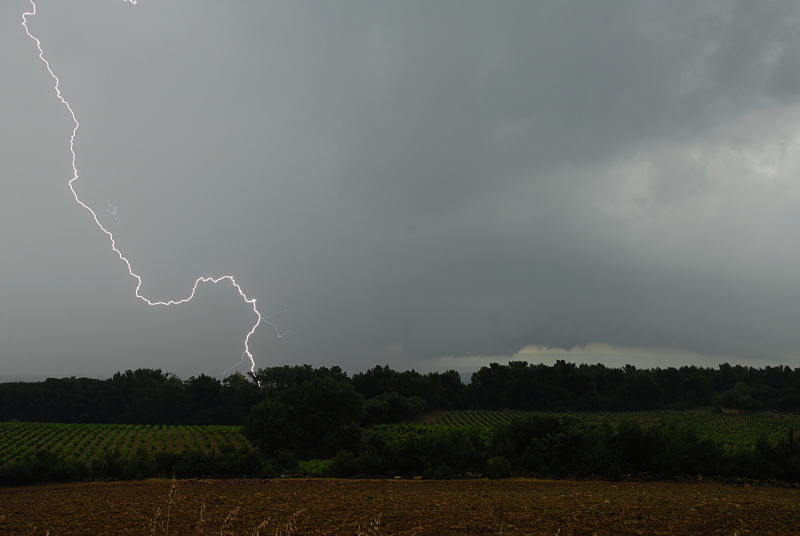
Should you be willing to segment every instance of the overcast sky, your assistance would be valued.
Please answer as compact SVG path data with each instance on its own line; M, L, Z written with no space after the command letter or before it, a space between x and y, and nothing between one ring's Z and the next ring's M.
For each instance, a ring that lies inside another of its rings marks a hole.
M250 340L257 367L287 364L339 365L352 374L381 363L402 369L470 371L493 360L570 361L646 367L721 363L800 366L800 5L795 1L643 1L589 0L578 2L395 1L277 2L41 0L29 22L81 125L75 141L78 196L100 214L115 205L117 214L100 217L143 280L141 293L154 301L186 298L196 277L232 275L278 328L262 325ZM0 6L0 379L111 375L118 370L151 367L188 375L219 374L239 361L255 314L230 284L201 285L194 300L177 307L151 307L134 296L136 283L91 217L71 196L70 114L55 96L52 80L20 22L30 2L15 0Z

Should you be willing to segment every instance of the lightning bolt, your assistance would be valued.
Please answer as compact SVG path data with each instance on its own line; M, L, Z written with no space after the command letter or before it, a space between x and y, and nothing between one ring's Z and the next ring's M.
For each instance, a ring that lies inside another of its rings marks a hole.
M79 177L76 162L76 153L74 149L74 143L77 131L80 125L72 108L61 92L58 79L44 55L41 41L29 31L27 17L36 15L36 5L34 0L30 0L32 10L22 15L22 24L28 36L35 42L39 52L38 56L44 63L49 73L55 81L54 89L57 97L66 108L71 116L74 124L70 138L70 148L73 174L68 183L69 188L76 202L90 213L100 230L107 235L112 249L127 268L129 275L137 280L135 296L151 306L160 306L179 305L194 299L199 283L211 283L215 284L225 280L229 281L246 303L251 305L256 317L256 321L246 336L244 342L244 351L240 362L223 372L223 375L241 365L247 357L250 362L250 373L254 373L255 361L249 347L250 338L262 322L273 327L279 338L292 331L280 332L275 324L266 320L279 312L265 318L256 307L256 299L248 297L232 275L225 275L217 277L200 277L196 279L188 297L179 300L159 301L152 301L141 294L142 278L133 271L131 263L118 248L113 234L102 224L97 213L80 199L75 189L75 183ZM124 0L136 4L138 0Z

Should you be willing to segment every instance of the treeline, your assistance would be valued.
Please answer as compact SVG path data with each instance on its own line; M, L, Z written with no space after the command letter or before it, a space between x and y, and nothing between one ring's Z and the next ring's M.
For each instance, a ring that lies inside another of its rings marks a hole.
M117 373L107 380L74 377L59 379L49 378L41 382L12 382L0 384L0 421L15 420L25 422L190 425L239 425L241 420L260 399L259 389L251 380L240 374L234 374L222 380L205 375L182 380L174 374L163 372L159 369L138 369Z
M620 368L609 368L602 365L578 365L558 360L553 366L529 364L525 362L511 362L507 365L492 364L474 373L468 392L470 409L509 409L565 412L572 411L617 411L684 410L710 406L751 411L771 410L789 412L800 411L800 368L793 369L787 366L757 368L723 363L717 369L689 366L648 369L639 369L630 365Z
M459 409L503 409L563 412L576 411L633 411L667 409L680 410L712 406L749 411L800 412L800 369L781 366L758 368L722 364L717 369L692 366L664 369L610 368L603 365L577 365L560 361L551 366L518 361L503 365L494 363L473 373L469 383L464 383L457 371L420 373L413 370L400 372L385 366L378 366L350 377L338 367L284 366L259 369L251 378L236 373L222 380L203 375L183 380L172 374L150 369L121 372L106 380L83 378L48 379L42 382L13 382L0 384L0 421L149 424L202 424L238 425L253 406L284 391L297 388L307 381L324 378L351 386L364 400L368 401L366 421L372 424L399 422L411 419L425 411Z

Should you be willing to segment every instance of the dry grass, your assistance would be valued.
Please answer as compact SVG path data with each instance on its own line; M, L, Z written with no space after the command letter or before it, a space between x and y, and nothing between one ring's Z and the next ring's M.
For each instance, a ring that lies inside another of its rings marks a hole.
M237 528L237 523L240 519L241 508L237 505L231 510L227 514L220 524L218 530L209 531L210 520L207 515L205 502L202 502L199 512L198 521L193 527L199 535L206 536L210 534L219 534L219 536L244 536ZM179 498L176 490L177 482L173 476L166 501L166 514L162 522L162 507L158 506L150 523L150 536L164 535L168 536L170 532L170 519L175 503ZM284 524L277 526L271 534L275 536L292 536L298 531L297 520L308 511L305 507L295 511ZM252 531L249 536L259 536L271 527L271 519L267 519L260 522ZM380 515L370 525L370 532L360 532L360 526L358 534L382 536L377 528L380 522Z
M356 536L382 536L380 529L381 514L379 513L376 517L364 531L362 531L360 524L357 529Z

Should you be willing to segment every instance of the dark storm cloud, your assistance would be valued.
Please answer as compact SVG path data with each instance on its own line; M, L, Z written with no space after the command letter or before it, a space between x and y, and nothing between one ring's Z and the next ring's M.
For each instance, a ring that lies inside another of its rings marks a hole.
M119 205L120 224L113 229L153 298L181 297L197 276L232 272L265 312L288 310L272 319L301 338L259 330L254 349L260 366L289 362L338 363L353 371L384 361L397 365L448 356L508 356L530 345L565 349L599 343L622 347L679 349L701 355L794 362L800 342L791 320L797 316L798 152L798 9L793 2L585 2L195 3L155 4L143 0L135 6L109 1L70 5L42 3L34 25L82 123L77 144L84 181L79 188L93 206ZM14 27L23 4L4 8L3 45L14 82L4 82L32 113L15 115L7 99L2 106L16 127L2 130L3 140L38 140L46 157L32 165L30 144L17 141L6 172L25 181L3 181L4 241L33 268L3 258L3 361L27 374L26 360L79 374L153 365L181 372L215 371L236 361L251 317L229 289L209 290L185 310L146 310L131 298L131 282L55 177L70 175L64 144L70 128L25 34ZM44 341L35 335L32 325L50 325ZM49 202L47 210L11 208Z

